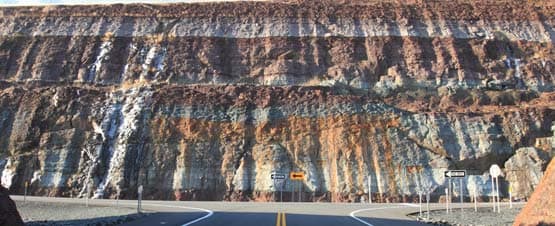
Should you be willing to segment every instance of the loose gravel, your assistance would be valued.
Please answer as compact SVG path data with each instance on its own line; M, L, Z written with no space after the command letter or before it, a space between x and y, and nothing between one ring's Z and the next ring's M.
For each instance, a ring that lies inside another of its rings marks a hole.
M26 225L30 225L34 226L39 225L115 225L131 221L144 216L146 214L137 214L136 209L132 208L120 207L95 206L91 205L87 208L84 204L64 203L30 202L16 201L17 208Z
M473 208L469 209L463 209L463 211L460 209L453 209L452 213L447 214L445 210L438 210L430 211L430 221L425 221L426 214L427 213L423 212L423 218L418 218L418 213L413 214L409 215L416 218L420 221L435 225L471 225L475 226L490 225L512 225L516 217L521 210L521 207L514 207L511 209L507 208L501 209L501 213L493 212L493 209L489 207L487 208L483 208L478 208L478 212L475 212Z

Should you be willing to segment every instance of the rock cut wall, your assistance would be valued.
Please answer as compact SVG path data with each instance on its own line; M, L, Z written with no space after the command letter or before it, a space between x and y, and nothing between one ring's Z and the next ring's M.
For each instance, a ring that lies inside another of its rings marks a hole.
M368 179L372 180L372 196L379 201L406 201L421 191L434 187L436 197L445 185L444 170L465 168L471 176L465 179L465 193L476 192L483 196L489 195L487 170L493 162L504 166L507 176L501 187L519 186L517 197L526 198L542 176L553 147L548 145L554 120L554 6L547 1L498 3L430 2L407 4L381 1L323 2L287 2L237 2L159 5L55 6L0 8L0 33L0 163L2 184L16 192L22 192L26 181L30 183L30 192L36 195L114 197L119 189L122 197L135 197L137 185L144 185L146 198L193 200L271 200L274 190L285 189L287 198L296 185L288 182L279 188L269 179L272 172L304 171L307 177L302 182L305 201L356 201L369 194Z

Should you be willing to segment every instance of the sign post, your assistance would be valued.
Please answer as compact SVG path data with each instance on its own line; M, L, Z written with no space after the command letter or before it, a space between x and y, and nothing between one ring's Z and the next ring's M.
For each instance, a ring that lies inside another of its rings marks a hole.
M463 207L462 205L464 200L463 199L463 182L462 178L459 179L460 185L460 198L461 208L461 212L463 212Z
M422 217L422 193L423 192L419 191L419 217Z
M141 212L141 202L143 190L143 186L141 184L138 188L138 200L137 211L139 215Z
M513 185L509 184L508 193L509 191L509 199L510 207L512 210L513 205L512 204L512 186Z
M426 197L426 203L427 201L426 205L427 213L427 218L425 219L429 220L430 212L429 205L430 195L430 191L428 191Z
M500 212L500 201L499 186L499 181L497 176L496 178L496 188L497 204L497 210L499 214Z
M448 215L449 211L449 204L448 200L449 194L449 189L447 188L445 188L446 200L446 212Z
M492 178L492 192L494 196L493 199L494 203L493 204L493 209L495 213L496 207L496 201L497 203L497 212L500 213L500 203L498 182L498 178L501 174L501 170L499 166L496 164L492 164L489 170L489 171ZM495 183L493 182L496 181Z
M368 176L368 189L369 199L369 203L372 204L372 188L371 190L372 186L371 188L372 185L371 180L372 178L370 174Z
M455 185L451 186L451 178L455 177L460 178L460 195L459 193L461 204L463 203L463 193L462 180L466 175L466 171L464 170L446 170L448 171L444 171L444 177L449 179L448 180L448 189L446 193L447 197L447 198L446 202L449 203L450 201L451 203L453 190L455 189ZM447 203L447 208L449 209L449 205ZM462 208L461 206L461 210L462 212Z
M26 180L24 190L24 202L26 202L27 191L28 187L28 183Z
M117 190L116 199L116 206L119 206L119 199L120 193L120 189L118 186Z
M274 185L276 185L275 181L279 181L280 189L279 187L280 197L280 202L283 202L282 199L283 182L286 178L286 176L285 174L277 173L273 173L271 174L271 178L274 182Z
M89 197L90 189L91 185L87 183L86 188L86 196L85 194L86 198L85 196L86 207L90 206L89 205Z
M477 192L475 187L473 190L474 195L473 193L474 197L474 207L476 213L477 211Z
M304 172L300 172L300 171L298 172L291 172L290 175L290 179L298 181L299 189L299 194L298 196L299 202L302 200L301 193L302 180L304 180ZM294 197L293 200L294 202Z

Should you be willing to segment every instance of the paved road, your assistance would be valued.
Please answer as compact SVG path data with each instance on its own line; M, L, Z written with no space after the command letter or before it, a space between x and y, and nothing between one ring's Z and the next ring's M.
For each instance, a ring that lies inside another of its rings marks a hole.
M355 226L408 225L426 225L415 221L405 215L419 211L418 205L412 204L373 204L323 203L274 203L244 202L189 202L167 201L143 201L143 209L157 213L128 223L124 225L154 226L158 225L207 226L309 226ZM27 200L33 201L54 202L85 203L83 199L28 197ZM90 200L90 205L115 205L115 200ZM131 200L119 200L119 206L136 206L137 201ZM440 209L445 208L440 204L430 204L431 209ZM22 196L11 196L17 200L22 200ZM479 206L486 206L491 204L483 203ZM473 204L465 204L464 206L469 207Z

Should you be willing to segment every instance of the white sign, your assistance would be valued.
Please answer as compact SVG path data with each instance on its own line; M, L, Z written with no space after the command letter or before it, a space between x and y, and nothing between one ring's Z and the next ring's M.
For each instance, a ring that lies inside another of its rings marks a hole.
M466 175L466 171L462 170L452 170L448 171L445 171L444 174L445 177L465 177Z
M143 187L141 184L138 188L138 193L142 193L143 191Z
M284 174L275 173L271 174L271 179L278 180L282 180L286 179L286 175Z
M501 175L501 171L500 167L496 164L495 164L491 165L491 166L489 170L491 176L493 177L497 177Z

